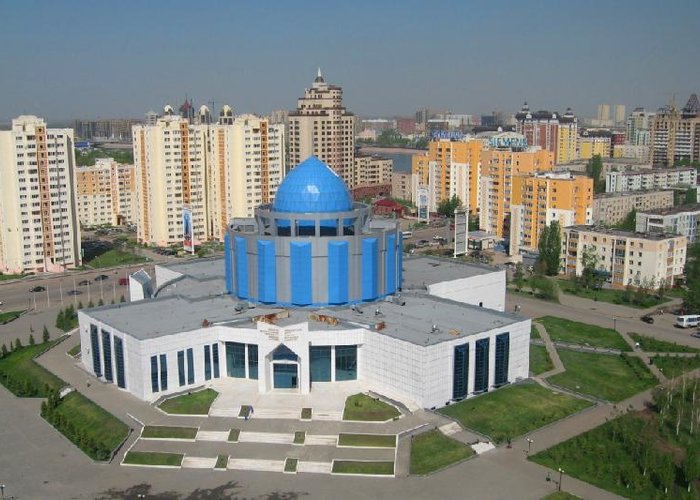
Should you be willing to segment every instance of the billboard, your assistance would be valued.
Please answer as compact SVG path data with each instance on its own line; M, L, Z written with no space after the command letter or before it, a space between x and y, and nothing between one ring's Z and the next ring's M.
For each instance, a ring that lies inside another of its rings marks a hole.
M187 206L183 206L182 212L183 228L183 249L193 254L194 254L194 232L193 225L192 212L191 208Z
M417 200L418 216L419 220L429 221L429 192L427 187L422 186L417 188Z
M455 257L466 254L468 250L468 214L465 208L460 207L460 208L455 209L454 214L455 217L454 222L454 252L453 256Z

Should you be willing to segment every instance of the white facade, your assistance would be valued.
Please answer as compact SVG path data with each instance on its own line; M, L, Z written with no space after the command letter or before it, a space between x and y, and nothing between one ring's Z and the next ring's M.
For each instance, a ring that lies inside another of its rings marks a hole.
M506 274L504 270L469 277L434 283L427 285L428 293L435 296L499 311L505 311Z
M700 205L697 205L668 210L660 210L648 212L638 212L636 215L636 232L662 233L685 236L690 244L694 243L697 239L700 228Z
M12 121L12 130L0 131L0 229L0 271L10 273L33 272L56 272L81 265L80 244L80 229L77 217L75 193L75 160L72 129L47 129L44 120L35 116L21 116Z
M635 172L610 172L606 174L606 192L620 192L646 190L661 189L677 186L682 186L693 187L697 186L697 173L695 168L682 168L655 169Z
M81 226L116 225L134 221L136 211L134 207L135 197L134 165L119 164L111 158L101 158L96 160L95 165L77 167L76 198L78 216Z

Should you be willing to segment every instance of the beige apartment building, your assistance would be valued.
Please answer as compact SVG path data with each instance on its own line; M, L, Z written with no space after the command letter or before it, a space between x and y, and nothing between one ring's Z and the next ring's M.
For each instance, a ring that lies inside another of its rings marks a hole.
M651 120L650 143L652 150L652 158L654 165L671 166L682 160L687 160L695 162L700 160L700 103L696 94L692 94L683 109L679 110L673 105L660 109Z
M415 193L416 175L410 172L392 172L392 181L391 196L395 198L414 202Z
M352 189L354 185L355 116L344 107L342 101L342 87L326 83L319 68L318 74L311 87L305 90L304 97L298 99L297 109L289 112L288 118L289 164L294 167L310 156L315 156L327 164L342 177L348 187Z
M172 107L166 106L164 113L153 125L134 126L134 159L135 163L138 242L162 246L181 243L183 236L183 208L191 209L195 244L210 240L223 241L226 226L232 217L252 217L255 206L273 201L277 187L283 178L285 161L284 124L270 125L267 119L251 115L234 116L231 107L223 106L217 124L190 124L188 120L174 114Z
M115 226L134 222L136 214L135 206L135 165L121 164L110 158L99 158L93 166L80 166L76 168L76 200L79 223L84 227L92 227L102 225L108 225Z
M673 286L675 279L683 273L686 257L687 238L683 236L672 236L659 233L644 234L585 226L572 226L564 228L562 253L563 269L566 274L572 276L580 276L583 270L582 258L585 250L594 251L598 257L599 269L608 272L613 287L620 288L630 285L634 287L642 286L655 289L662 285Z
M382 185L390 186L392 182L392 174L393 160L379 156L359 155L354 158L353 187L355 188Z
M516 255L521 250L537 250L541 231L555 220L563 227L580 224L592 224L593 179L583 176L575 176L568 173L560 173L547 172L545 173L513 176L512 186L510 236L510 255Z
M633 209L639 212L672 207L674 203L674 192L671 190L660 190L658 191L647 191L604 193L594 195L593 200L593 223L603 225L613 225L621 222Z
M605 188L606 192L621 192L658 189L667 189L675 186L684 187L697 187L697 172L694 168L688 167L680 167L678 168L657 168L646 170L630 171L626 172L612 171L605 174Z
M0 271L7 273L36 272L56 272L81 265L80 242L80 228L78 223L74 188L75 184L75 162L73 129L48 129L44 119L31 115L14 118L10 131L0 131L0 246Z

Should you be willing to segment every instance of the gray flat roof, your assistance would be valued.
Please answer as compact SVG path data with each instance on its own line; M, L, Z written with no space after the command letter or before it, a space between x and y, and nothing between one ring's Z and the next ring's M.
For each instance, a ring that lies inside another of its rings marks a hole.
M182 274L196 279L203 280L219 277L224 279L224 261L222 257L215 257L205 259L189 260L161 265L158 267L163 267Z
M420 256L418 257L409 257L404 259L403 289L422 289L426 286L442 282L498 272L501 270L490 266L464 262L460 260L428 256Z

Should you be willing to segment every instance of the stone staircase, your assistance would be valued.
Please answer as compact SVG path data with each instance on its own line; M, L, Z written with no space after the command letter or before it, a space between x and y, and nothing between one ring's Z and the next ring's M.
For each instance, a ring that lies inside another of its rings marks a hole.
M229 458L227 469L269 472L283 472L284 468L285 460L273 460L251 459Z
M293 444L294 440L294 433L282 433L260 432L255 432L241 431L238 437L238 442L240 443L244 442L253 443L278 444Z
M215 441L226 442L228 441L229 431L204 431L200 430L195 437L196 441Z
M330 474L332 470L332 462L320 462L302 461L297 462L297 473L311 473L326 474Z
M181 467L188 468L211 469L215 467L217 461L217 457L212 458L208 457L199 457L185 456L182 461Z
M338 435L311 435L307 434L305 437L305 445L328 446L336 446L338 439Z

